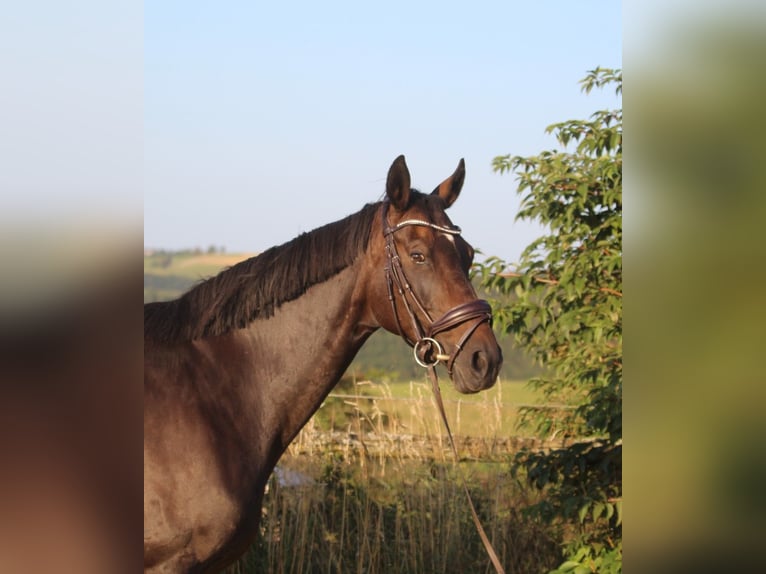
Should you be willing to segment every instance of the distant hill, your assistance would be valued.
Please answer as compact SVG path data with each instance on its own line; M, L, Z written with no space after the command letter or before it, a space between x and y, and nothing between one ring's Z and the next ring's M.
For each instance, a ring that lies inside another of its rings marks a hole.
M159 250L146 250L144 257L144 303L176 298L195 284L218 273L223 269L256 254L250 253L227 254L196 249L174 252ZM346 373L359 378L396 381L419 379L423 377L423 369L416 364L412 356L412 350L398 337L380 329L366 343ZM500 378L507 380L522 380L534 375L539 372L514 344L510 337L502 337L499 341L504 353L504 364Z

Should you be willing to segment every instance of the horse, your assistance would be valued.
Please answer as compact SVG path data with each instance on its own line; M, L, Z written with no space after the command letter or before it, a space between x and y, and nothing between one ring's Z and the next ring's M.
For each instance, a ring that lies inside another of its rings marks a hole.
M428 194L413 189L404 156L397 157L388 172L384 199L364 206L359 212L318 228L231 267L197 285L176 300L144 305L144 567L145 573L195 573L220 571L243 554L257 533L265 486L282 453L331 391L369 336L380 328L401 336L414 350L415 360L427 367L443 362L458 392L474 394L495 384L503 356L491 327L491 307L478 297L467 276L475 253L445 212L458 198L465 178L465 162L461 159L455 172Z

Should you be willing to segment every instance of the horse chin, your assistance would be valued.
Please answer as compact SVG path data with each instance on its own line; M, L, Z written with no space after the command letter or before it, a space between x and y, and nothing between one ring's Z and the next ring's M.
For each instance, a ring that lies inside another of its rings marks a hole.
M456 360L451 378L456 389L463 394L474 394L492 387L496 383L502 362L502 352L498 346L493 352L477 351L465 354L465 358L460 357Z
M474 394L490 388L496 383L496 378L489 382L470 380L466 380L453 373L452 380L456 390L462 394Z
M500 369L500 363L489 367L486 371L480 374L475 372L475 370L470 368L466 369L456 364L452 374L452 383L457 391L465 395L471 395L488 389L493 387L497 381L497 376Z

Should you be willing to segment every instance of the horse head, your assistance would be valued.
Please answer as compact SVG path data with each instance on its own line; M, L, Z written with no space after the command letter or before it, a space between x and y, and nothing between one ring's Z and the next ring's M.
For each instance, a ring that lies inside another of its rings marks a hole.
M473 393L491 387L496 381L502 361L502 354L491 327L491 309L488 303L478 298L468 276L475 252L445 212L459 196L465 177L465 163L461 159L455 172L434 189L431 194L425 194L410 188L410 175L403 155L399 157L392 164L387 177L386 198L381 207L381 232L373 243L376 274L372 311L379 325L391 332L402 336L414 349L415 358L419 364L430 368L439 362L444 362L458 392Z

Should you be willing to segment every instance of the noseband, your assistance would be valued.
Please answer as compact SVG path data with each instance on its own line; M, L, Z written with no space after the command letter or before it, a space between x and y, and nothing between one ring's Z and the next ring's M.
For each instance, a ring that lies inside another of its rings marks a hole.
M416 362L423 367L433 367L441 361L445 362L449 374L452 375L453 365L464 344L480 325L484 322L492 323L491 307L487 301L478 299L455 306L434 321L412 289L403 269L394 238L395 232L407 226L423 226L453 236L462 234L459 227L446 227L422 220L410 219L402 221L393 227L389 224L387 214L389 203L384 201L382 208L383 233L386 241L387 264L385 269L388 293L399 334L412 347ZM435 337L439 334L464 323L469 323L467 328L450 355L445 354L443 347ZM398 292L411 321L418 340L412 341L403 331L396 305L394 293L394 285ZM428 324L425 328L419 319L410 301L412 301Z

